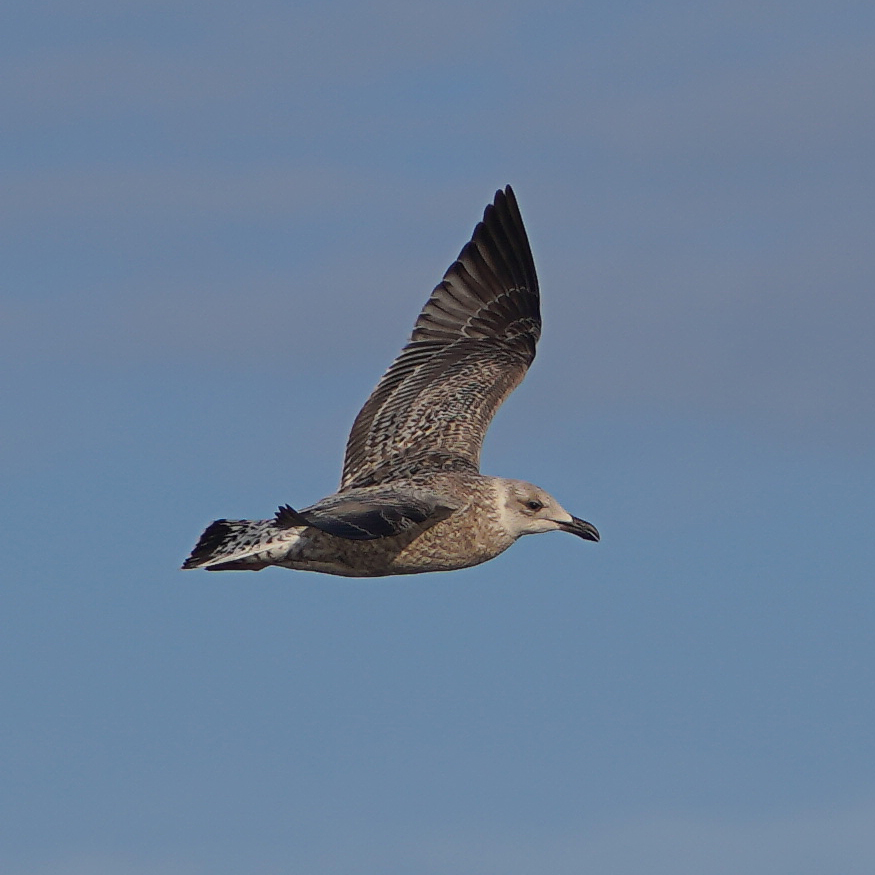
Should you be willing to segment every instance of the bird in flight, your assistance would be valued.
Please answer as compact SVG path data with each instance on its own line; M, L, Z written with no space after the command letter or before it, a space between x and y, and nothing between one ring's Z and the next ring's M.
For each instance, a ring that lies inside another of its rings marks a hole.
M415 323L411 337L356 417L347 444L339 491L300 511L283 504L271 520L215 520L203 533L182 568L212 570L260 570L270 565L354 577L369 577L451 570L474 566L497 556L523 535L561 530L595 542L600 538L595 526L570 514L546 491L525 481L482 475L478 467L484 435L497 409L521 381L534 358L541 327L538 281L529 244L514 192L510 186L498 191L470 239L430 296Z

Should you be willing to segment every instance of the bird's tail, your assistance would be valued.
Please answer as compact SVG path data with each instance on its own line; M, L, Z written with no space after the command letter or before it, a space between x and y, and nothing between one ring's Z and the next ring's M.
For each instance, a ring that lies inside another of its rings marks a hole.
M267 553L277 546L276 535L288 534L277 527L275 520L231 520L221 519L213 522L203 533L189 556L182 565L183 569L204 568L208 570L259 570L272 563Z

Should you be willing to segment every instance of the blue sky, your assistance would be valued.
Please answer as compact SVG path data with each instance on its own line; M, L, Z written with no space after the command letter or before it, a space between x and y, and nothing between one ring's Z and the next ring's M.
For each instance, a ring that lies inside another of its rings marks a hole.
M866 2L444 3L419 9L402 3L124 2L8 3L0 15L0 264L5 566L3 573L0 868L12 875L439 875L611 874L616 875L869 875L875 868L875 686L873 292L875 11ZM544 335L534 369L497 417L484 449L484 471L536 481L603 532L598 546L560 535L524 539L491 564L451 574L357 582L270 569L255 575L178 572L201 527L215 517L264 517L285 501L300 507L334 490L350 423L498 186L515 186L543 284Z

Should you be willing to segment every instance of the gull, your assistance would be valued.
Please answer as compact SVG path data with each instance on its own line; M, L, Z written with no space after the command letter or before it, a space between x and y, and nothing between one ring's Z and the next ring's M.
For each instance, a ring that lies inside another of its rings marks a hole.
M498 556L521 536L561 530L591 541L600 540L595 526L570 514L546 491L526 481L482 475L478 469L482 443L494 413L524 377L534 357L541 328L539 289L533 258L515 195L509 185L495 195L469 241L434 290L415 323L412 335L356 417L347 443L339 491L300 511L284 504L270 520L216 520L206 528L182 568L190 569L258 571L271 565L351 577L370 577L454 570L474 566Z

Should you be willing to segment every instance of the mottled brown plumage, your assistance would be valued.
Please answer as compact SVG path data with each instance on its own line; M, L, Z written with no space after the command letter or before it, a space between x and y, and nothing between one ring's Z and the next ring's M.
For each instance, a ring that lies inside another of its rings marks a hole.
M496 410L522 380L534 357L541 328L538 282L529 244L514 194L509 188L496 194L494 204L487 207L470 240L434 291L417 320L410 339L357 416L347 443L341 490L397 479L416 469L478 471L482 441Z
M459 569L492 559L523 535L562 529L589 540L599 540L596 528L566 512L549 494L529 483L479 474L482 440L497 409L523 378L534 357L541 327L538 283L528 241L514 194L509 187L497 192L472 237L433 292L414 325L412 336L358 414L348 440L340 490L301 512L285 505L269 520L217 520L206 529L183 567L216 570L259 570L269 565L358 577Z

